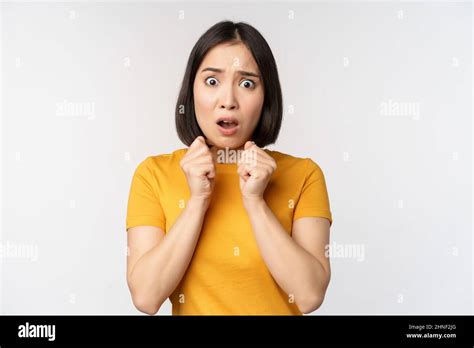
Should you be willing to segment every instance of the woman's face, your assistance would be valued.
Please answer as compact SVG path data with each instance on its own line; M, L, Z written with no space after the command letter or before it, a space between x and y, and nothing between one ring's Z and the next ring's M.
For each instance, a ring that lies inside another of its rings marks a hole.
M243 43L239 42L234 44L224 43L216 46L209 50L198 69L193 86L194 94L194 104L197 121L209 144L222 148L228 147L234 149L240 149L247 140L251 140L252 134L258 123L262 110L264 98L264 88L258 67L251 53ZM217 122L222 118L228 118L229 123Z

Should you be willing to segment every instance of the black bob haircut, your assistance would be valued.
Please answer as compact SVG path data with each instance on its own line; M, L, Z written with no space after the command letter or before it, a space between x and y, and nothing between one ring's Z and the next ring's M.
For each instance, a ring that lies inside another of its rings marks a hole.
M190 146L197 136L205 136L200 128L195 116L193 89L196 73L206 54L210 49L222 43L233 43L242 42L251 52L259 68L264 88L264 101L259 121L252 135L252 139L260 148L276 142L282 124L282 96L277 67L274 57L268 44L262 35L252 26L243 22L221 21L209 28L197 41L190 54L176 105L175 116L176 129L180 139L185 145Z

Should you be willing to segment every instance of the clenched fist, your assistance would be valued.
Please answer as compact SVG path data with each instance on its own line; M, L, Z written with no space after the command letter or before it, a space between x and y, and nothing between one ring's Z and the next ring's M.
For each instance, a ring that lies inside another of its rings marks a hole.
M180 161L180 166L185 174L190 192L191 198L195 198L209 200L211 196L214 185L215 171L215 167L213 155L205 141L204 136L198 136L190 146L186 154Z
M273 173L277 166L275 160L262 149L249 140L245 144L244 149L238 163L238 173L240 177L240 187L244 204L246 200L263 200L263 195L267 185Z

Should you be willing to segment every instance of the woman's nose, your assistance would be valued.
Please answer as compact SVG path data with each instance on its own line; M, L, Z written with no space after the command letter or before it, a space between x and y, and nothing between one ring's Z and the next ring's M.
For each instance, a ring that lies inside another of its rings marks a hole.
M224 86L226 87L222 87L222 93L220 97L222 99L220 100L221 106L219 107L224 108L230 110L235 109L237 106L237 100L235 96L233 87L231 86Z

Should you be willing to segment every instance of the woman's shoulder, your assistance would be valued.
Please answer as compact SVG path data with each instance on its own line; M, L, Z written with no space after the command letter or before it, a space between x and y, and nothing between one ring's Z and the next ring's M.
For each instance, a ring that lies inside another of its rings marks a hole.
M155 169L159 168L164 169L175 164L179 162L186 152L188 148L181 148L171 152L153 155L148 156L139 163L137 169Z

